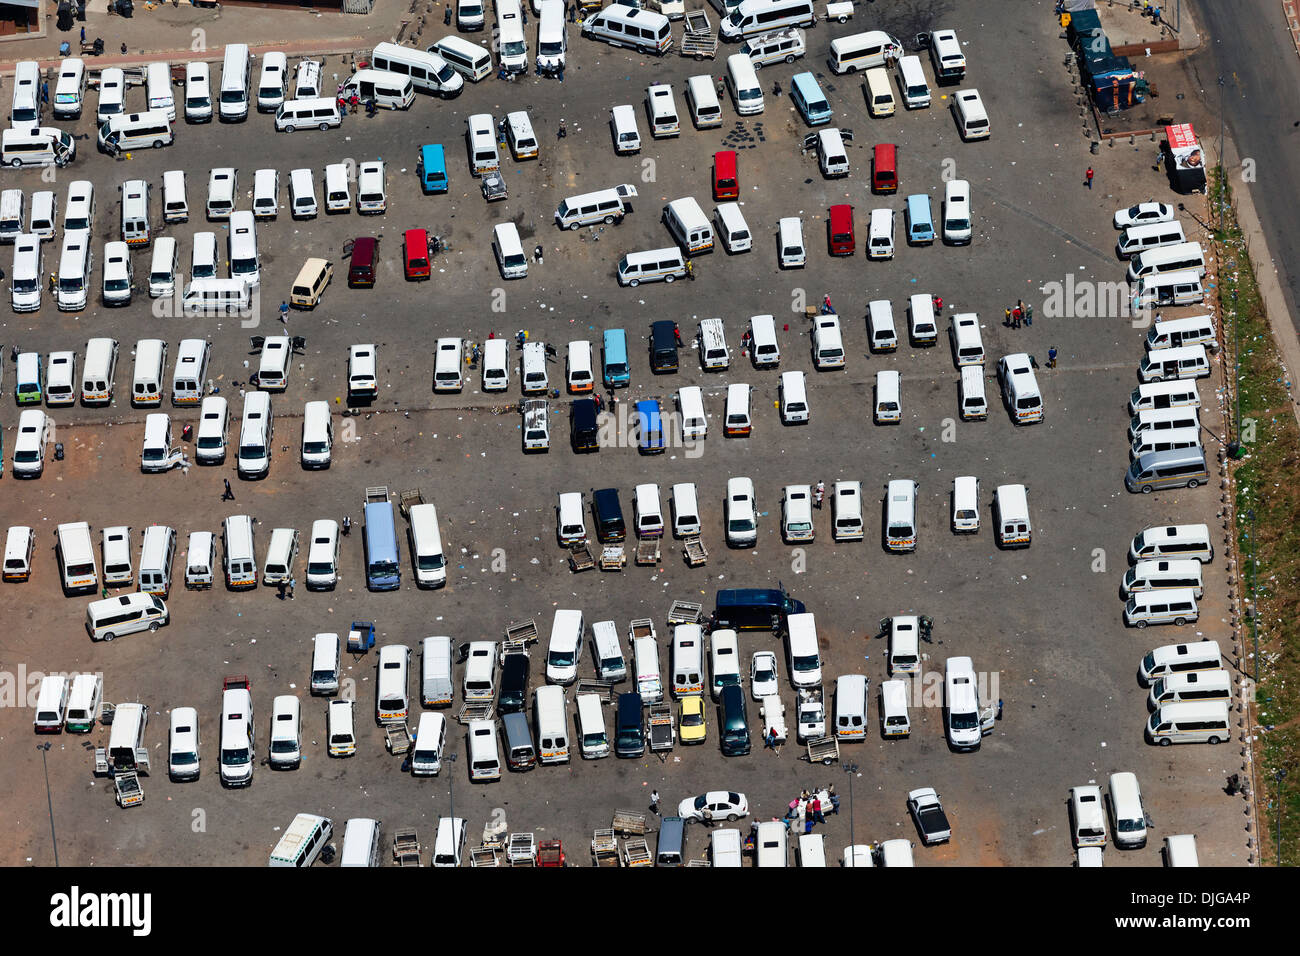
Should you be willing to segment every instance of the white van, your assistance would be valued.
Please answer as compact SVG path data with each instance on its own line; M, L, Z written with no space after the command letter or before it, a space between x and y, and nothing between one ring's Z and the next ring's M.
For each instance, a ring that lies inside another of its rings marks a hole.
M172 90L171 65L165 61L154 61L147 64L145 71L147 102L147 110L166 113L168 121L175 121L177 117L175 101Z
M432 50L424 51L392 43L384 42L376 45L370 58L370 65L372 69L409 77L414 86L420 90L447 98L456 97L464 88L464 78L438 53Z
M376 688L376 717L379 724L405 723L409 712L409 670L410 650L408 646L399 644L382 645L378 650Z
M431 636L423 639L421 643L422 666L421 673L421 700L425 707L443 707L450 706L453 700L451 638L446 636Z
M982 366L970 365L961 367L959 387L959 409L962 420L966 421L987 419L988 410Z
M676 397L677 408L680 415L683 442L692 442L704 440L707 436L707 420L704 410L702 392L699 386L685 386L678 390Z
M671 493L674 537L682 538L701 534L701 528L695 483L677 483L672 486Z
M145 631L156 632L158 628L169 624L169 614L165 603L157 596L136 592L129 594L91 602L87 609L86 627L88 635L93 641L113 641L119 636ZM127 704L119 704L112 733L117 734L117 728Z
M741 831L737 829L722 828L712 830L710 834L710 846L709 855L710 863L713 868L739 868L743 866L742 839Z
M188 537L185 561L184 584L187 589L209 589L214 581L216 564L215 537L210 531L192 531Z
M263 584L270 586L289 583L294 577L293 567L298 551L298 530L291 528L274 528L271 534L263 567Z
M733 477L728 479L726 491L726 539L729 547L750 547L755 545L757 540L757 512L752 480L746 477Z
M311 866L333 834L332 820L312 814L299 813L286 829L270 854L269 866L302 868Z
M678 699L692 695L701 695L704 689L703 668L703 649L704 637L699 624L679 624L674 627L672 651L672 695ZM733 657L738 656L738 652L732 651ZM712 693L716 700L717 691Z
M894 237L895 211L888 208L876 208L871 211L869 222L867 245L868 258L880 260L892 259L894 252Z
M810 412L807 395L805 374L801 369L782 372L778 392L778 401L782 424L806 424L810 419Z
M568 343L566 353L565 376L568 393L587 393L593 390L595 381L593 368L591 344L585 340L576 340Z
M587 533L584 521L582 494L578 492L559 493L557 509L557 535L561 546L586 541Z
M979 479L973 476L958 476L953 480L951 525L954 533L977 533L980 526L979 503Z
M889 81L889 73L882 67L874 67L866 70L864 82L867 102L870 113L875 117L880 117L893 115L896 109L896 102Z
M850 171L850 166L845 145L845 135L839 128L824 128L804 138L804 149L809 148L810 138L816 150L819 168L824 178L830 179L847 177Z
M230 167L221 167L210 170L206 208L207 218L211 221L229 220L235 208L237 185L237 170Z
M76 353L68 350L49 353L45 381L45 398L47 407L56 407L73 405L76 401L75 381L76 377Z
M490 701L496 694L496 644L491 641L475 641L470 643L466 659L462 690L465 701Z
M275 120L275 130L293 134L298 129L314 128L324 131L341 126L342 116L336 99L331 97L319 97L315 98L285 100L276 111Z
M686 98L696 130L720 127L722 123L722 114L712 77L705 74L688 77L686 88Z
M332 423L328 402L321 400L305 402L301 438L301 449L300 458L303 469L329 468L331 462L332 442Z
M832 72L837 75L886 65L889 61L902 55L903 48L900 42L882 31L869 31L836 38L831 41L828 62Z
M99 714L102 700L103 684L102 674L80 673L73 676L67 703L65 721L65 728L68 732L87 733L91 731Z
M610 125L616 153L622 155L639 153L641 146L641 141L634 108L629 104L614 106L611 110ZM622 5L615 4L606 9L614 9Z
M354 818L348 820L345 826L342 850L339 857L339 867L378 867L380 863L381 848L380 835L380 821L367 818ZM285 698L276 697L277 702ZM272 755L273 766L275 761Z
M482 387L484 391L503 391L509 388L509 342L503 338L492 338L483 343L482 352Z
M576 695L577 729L581 747L581 754L584 759L600 759L610 755L610 747L600 698L597 694L588 693Z
M680 121L674 98L672 87L665 83L655 83L647 87L646 108L651 127L651 133L654 138L674 137L680 135Z
M38 478L43 472L46 450L53 431L53 422L46 413L38 409L26 409L20 413L11 466L13 477Z
M526 111L515 111L507 114L505 122L505 135L507 144L515 161L521 161L538 158L539 154L538 140Z
M291 214L292 218L296 220L316 218L318 211L318 206L311 169L300 168L291 171L289 182L289 195Z
M2 575L4 581L27 581L30 577L35 542L35 534L32 528L25 526L10 526L6 534Z
M202 464L218 464L224 461L226 454L226 433L228 422L228 404L224 397L210 396L203 399L200 409L200 417L195 446L195 459Z
M187 122L198 123L210 121L213 114L210 79L210 68L208 63L200 61L187 63L186 70L185 95L185 114Z
M906 479L896 479L890 481L886 487L884 537L886 550L897 552L907 552L916 550L918 536L915 510L916 502L917 482Z
M629 210L625 200L638 197L636 187L630 184L624 184L612 188L562 199L554 214L558 228L575 230L583 226L592 226L599 223L610 224L620 222Z
M937 342L938 332L933 296L928 294L913 294L909 299L909 337L914 347L934 346Z
M749 56L756 70L770 64L793 63L796 59L805 55L807 51L806 35L803 30L796 28L788 28L765 32L750 38L741 45L741 52Z
M942 211L942 224L943 242L952 245L965 245L972 241L973 229L970 199L970 183L965 180L950 180L946 183Z
M1130 593L1124 607L1124 623L1141 629L1153 624L1171 624L1181 626L1198 620L1199 612L1194 591L1190 588L1173 588Z
M356 751L355 720L354 705L352 699L334 699L327 703L327 751L329 756L343 758L354 755Z
M410 767L413 776L437 776L440 771L444 752L447 724L446 718L442 714L426 712L421 714L411 749Z
M965 141L986 138L990 136L990 126L989 119L978 90L973 88L958 91L954 94L952 108L961 138Z
M660 281L671 282L688 274L686 260L680 248L674 247L627 253L618 261L617 276L620 285L635 287L643 282Z
M1135 284L1130 301L1131 307L1135 313L1154 307L1195 305L1204 302L1204 286L1201 275L1192 270L1157 273L1141 277Z
M246 515L233 515L224 519L222 527L223 557L223 569L228 589L235 590L256 587L257 571L254 549L253 519Z
M250 691L246 685L228 687L223 690L220 744L220 777L223 785L233 787L251 785L256 758L253 704Z
M11 275L11 307L15 313L32 312L40 309L44 285L43 260L40 238L34 234L23 234L16 237L14 244L14 252Z
M1146 738L1149 743L1165 746L1175 743L1200 743L1217 744L1232 738L1232 728L1230 720L1230 703L1223 701L1193 703L1177 703L1161 706L1149 719L1145 728Z
M1133 283L1141 278L1160 274L1194 272L1199 279L1205 276L1205 262L1203 250L1199 242L1182 242L1170 245L1160 246L1135 255L1130 261L1126 274L1127 281Z
M861 488L861 482L854 480L839 480L834 483L832 490L832 530L834 541L859 540L864 537L864 527Z
M1134 414L1130 420L1128 435L1129 440L1133 441L1142 433L1152 431L1166 431L1174 429L1195 428L1199 426L1198 410L1195 406L1185 405L1184 406L1159 409L1147 409Z
M1213 317L1209 315L1202 315L1166 320L1157 318L1143 342L1148 350L1196 345L1203 345L1210 353L1218 349L1218 339Z
M901 380L899 372L895 370L881 370L876 372L874 411L875 424L901 423Z
M459 392L463 387L463 339L446 337L435 340L433 390L437 392ZM525 383L529 379L525 373Z
M492 61L490 52L482 46L470 42L458 36L449 35L439 40L429 48L429 52L437 53L450 66L470 82L476 82L492 74ZM463 30L468 28L461 17L467 2L477 4L479 0L461 0L458 9L458 19ZM481 6L479 12L481 29Z
M715 209L714 220L717 234L725 250L730 254L748 251L752 248L752 234L737 202L718 203Z
M101 529L101 555L104 567L103 580L105 585L111 585L116 587L132 585L134 579L130 543L130 528L125 526L115 526Z
M887 300L873 300L868 303L867 326L869 338L869 349L874 352L886 352L898 349L898 337L893 316L891 303Z
M910 684L897 678L881 682L879 694L879 706L882 736L886 738L905 737L910 734L910 723L907 704Z
M25 197L23 191L17 188L10 188L0 191L0 243L10 244L23 232L25 205Z
M961 313L953 316L949 332L955 362L958 367L983 365L984 360L984 352L977 313Z
M634 521L635 531L638 538L657 538L663 535L665 524L663 516L658 485L653 483L645 483L636 485L634 493Z
M1162 410L1173 410L1178 409L1194 411L1200 407L1199 395L1194 381L1173 380L1140 384L1131 394L1129 404L1129 412L1134 415Z
M150 413L146 418L141 457L141 471L146 473L153 472L164 472L173 467L172 455L174 450L171 437L169 416L164 413Z
M615 683L623 681L627 678L627 666L622 652L616 625L612 620L593 622L592 629L592 646L595 669L598 679Z
M258 82L256 98L257 110L262 113L273 112L284 102L287 86L288 63L286 55L279 51L270 51L262 54L262 66Z
M231 278L243 280L252 290L260 284L260 268L254 214L248 210L237 210L231 213L228 237L228 260Z
M175 294L179 262L177 240L171 236L157 238L154 244L148 281L149 294L151 298L171 297Z
M1138 533L1132 541L1128 554L1130 561L1165 558L1173 559L1184 558L1194 558L1206 564L1213 560L1213 547L1206 524L1191 524L1148 528Z
M687 255L697 255L710 251L713 247L714 241L713 230L697 201L692 196L670 201L663 209L662 220L671 235L680 244Z
M1016 425L1042 423L1044 416L1043 402L1033 371L1033 364L1027 353L1016 353L1002 357L998 362L997 371L1001 386L1003 400Z
M315 519L311 528L305 580L308 590L332 590L338 583L339 537L339 523L332 519Z
M357 169L357 210L359 214L382 214L387 208L385 166L381 160L362 162Z
M35 710L34 727L36 733L62 733L65 717L65 711L68 699L68 678L61 674L49 674L42 678L39 688Z
M867 678L860 674L841 674L836 681L834 704L835 736L841 742L864 742L867 719Z
M539 757L541 764L557 764L570 762L569 735L566 703L563 688L552 685L537 687L534 693L534 713Z
M576 680L578 664L583 641L584 625L582 611L569 609L557 609L554 614L547 651L546 664L546 679L552 683L566 685Z
M39 190L32 193L29 213L28 232L35 235L43 242L53 240L56 229L56 217L57 195L53 190Z
M845 361L845 354L838 315L832 313L814 316L811 339L812 355L815 367L819 370L844 367Z
M919 56L905 55L898 59L897 81L905 104L908 109L927 108L931 102L931 92L926 81Z
M447 578L446 560L443 549L436 509L432 503L412 504L408 511L409 526L408 531L411 555L417 586L423 588L438 588L445 585Z
M1141 432L1133 441L1130 448L1131 458L1136 459L1153 452L1186 449L1200 449L1202 445L1199 425L1188 428L1174 428L1166 430Z
M250 75L250 67L251 59L247 45L242 43L226 44L223 59L219 104L219 115L222 122L241 122L247 118L249 101Z
M70 164L76 157L76 144L70 134L53 127L30 128L26 129L9 127L0 132L0 163L12 167L53 165L61 168Z
M720 36L724 39L734 41L788 27L812 28L816 21L812 0L743 0L740 4L720 25Z
M257 375L257 387L264 391L283 392L287 387L287 376L292 365L292 343L290 337L286 335L265 336L260 354Z
M1190 702L1232 701L1234 695L1232 674L1225 669L1171 674L1153 681L1148 698L1148 708L1154 710L1168 703Z
M245 394L237 458L237 470L240 477L246 479L264 477L269 471L273 433L273 422L270 395L263 391L253 391Z
M1144 356L1139 365L1138 372L1139 378L1143 383L1160 382L1169 379L1188 379L1204 377L1210 375L1210 363L1204 346L1199 344L1167 348L1153 349Z
M256 220L274 220L278 212L278 201L279 177L278 170L265 168L256 170L254 176L252 207L252 214Z
M750 385L742 383L734 383L728 386L724 416L724 434L729 437L746 437L751 434L752 428L751 396L753 392Z
M96 119L97 125L105 123L111 118L125 113L125 75L122 69L114 67L101 69Z
M1194 672L1216 671L1221 668L1222 657L1218 643L1214 641L1199 641L1201 642L1168 645L1155 648L1144 657L1139 666L1138 677L1142 684L1149 686L1158 680Z
M661 14L619 3L612 3L582 21L581 35L618 47L628 47L642 52L664 55L673 43L669 19Z
M301 765L301 734L300 703L295 695L278 695L273 699L268 754L268 763L272 768L292 769ZM347 847L345 843L345 862L341 865L354 865L347 862Z
M61 119L79 119L82 112L87 81L87 74L84 60L80 58L67 58L62 60L58 70L58 76L55 86L53 101L53 115Z
M1116 244L1116 255L1122 259L1127 259L1142 252L1164 246L1187 242L1181 223L1174 221L1133 225L1122 232Z
M484 172L499 170L501 165L494 122L491 114L479 113L467 117L467 142L470 160L471 173L476 176L481 176Z
M130 304L133 291L133 273L128 244L121 241L105 242L102 282L102 298L105 306L116 306Z
M348 165L343 163L334 163L325 165L324 172L324 194L326 213L332 213L348 212L351 206L351 201Z
M777 238L779 264L781 268L803 268L806 264L807 257L802 230L802 220L798 217L784 217L779 220Z
M738 53L728 56L726 80L737 113L741 115L751 115L763 112L764 108L763 90L759 83L753 62L746 53Z
M786 625L786 635L788 666L791 682L796 689L814 687L822 683L823 675L816 629L815 615L810 612L788 615Z
M471 781L488 782L501 779L501 768L495 721L488 719L469 720L467 731Z
M155 407L161 404L163 393L164 374L168 348L166 342L160 339L140 339L136 344L133 374L131 403L133 407Z
M492 247L503 278L507 279L526 278L528 271L528 262L516 226L513 222L497 223L493 228L493 236Z
M636 673L637 693L641 696L644 703L660 703L663 698L663 691L657 646L654 637L637 637L632 640L633 663Z
M340 639L337 633L319 633L314 636L310 681L310 690L313 695L331 695L337 692L339 687Z

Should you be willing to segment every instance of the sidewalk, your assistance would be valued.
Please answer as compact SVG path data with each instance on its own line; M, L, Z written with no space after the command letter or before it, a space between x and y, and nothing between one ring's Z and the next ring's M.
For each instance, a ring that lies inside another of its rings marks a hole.
M455 27L442 26L448 0L417 0L413 14L409 0L376 0L372 13L364 15L296 8L271 9L251 6L203 8L181 3L136 2L132 19L107 14L105 0L95 0L84 24L77 21L68 33L56 30L55 4L47 1L41 9L46 35L0 42L0 74L12 74L18 61L38 59L43 69L59 65L59 44L68 41L77 57L83 25L87 42L102 36L106 55L85 57L88 69L131 66L161 60L180 62L195 60L219 61L226 43L247 42L253 55L276 49L290 55L344 54L373 48L376 43L395 40L424 48ZM120 52L124 42L128 53Z
M1152 5L1161 7L1161 25L1153 24L1150 18L1142 16L1140 0L1134 6L1125 0L1097 0L1097 13L1112 47L1118 55L1141 56L1148 47L1153 53L1194 50L1200 46L1201 38L1190 8L1191 4L1183 1L1180 12L1176 0L1153 1Z

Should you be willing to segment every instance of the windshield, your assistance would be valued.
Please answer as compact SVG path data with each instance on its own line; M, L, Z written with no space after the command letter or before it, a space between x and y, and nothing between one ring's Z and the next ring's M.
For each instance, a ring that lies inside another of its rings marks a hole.
M221 758L223 766L236 767L249 763L249 752L247 748L237 748L235 749L223 749Z
M187 107L198 109L203 108L210 108L211 104L210 98L206 96L187 97L186 103Z
M246 459L257 459L263 457L265 454L264 446L256 445L240 445L239 456Z
M563 44L559 42L544 42L539 45L539 53L543 55L557 55L563 51Z
M950 725L953 730L969 730L976 729L979 724L979 717L977 713L973 712L966 713L950 713Z
M210 449L220 448L222 444L222 438L219 436L201 436L198 440L197 444L199 448Z
M272 753L282 754L287 753L295 753L299 748L294 740L276 740L272 741L271 748Z
M39 461L39 452L35 450L15 450L13 460L17 462L28 463Z
M392 576L398 573L396 562L386 561L377 561L371 563L369 567L370 574L377 577L384 576Z
M435 571L444 568L444 557L441 553L436 555L420 555L418 563L418 569L424 571Z
M129 289L129 282L124 278L117 278L115 279L109 279L105 281L105 289L112 291L124 291Z
M173 764L178 766L195 764L199 762L197 753L191 751L185 752L174 753L171 759Z
M60 291L72 293L83 291L84 285L81 276L73 276L65 278L60 277L58 284Z
M38 281L34 278L15 278L12 283L12 288L13 292L26 293L34 292L38 290Z
M332 565L327 562L310 562L308 565L308 574L321 575L332 573Z
M221 94L221 102L229 104L241 104L244 100L244 92L241 90L223 90Z
M819 658L816 654L805 656L797 656L793 657L793 669L802 672L809 672L819 669Z
M513 41L502 44L501 50L504 55L509 56L522 56L526 55L526 44L522 41Z

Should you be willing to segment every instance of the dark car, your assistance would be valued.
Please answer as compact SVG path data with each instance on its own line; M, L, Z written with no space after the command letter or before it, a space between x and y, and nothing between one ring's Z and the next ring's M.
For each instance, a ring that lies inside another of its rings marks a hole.
M348 276L348 287L353 288L364 288L373 287L375 283L379 240L372 237L357 237L352 243Z
M622 693L617 697L616 715L615 752L618 757L641 757L645 749L644 721L642 697L639 693Z
M597 411L595 401L589 398L573 400L570 407L570 435L572 447L575 453L599 451Z
M592 511L598 539L602 544L623 542L626 536L626 527L617 489L608 488L592 491Z
M526 710L530 659L526 653L512 653L506 655L502 663L500 689L498 700L498 712L502 715L510 713L522 712Z
M726 684L722 689L719 699L719 719L721 752L725 756L737 756L749 754L751 750L751 743L744 690L742 684Z
M659 374L677 372L679 365L677 343L678 337L677 324L669 320L661 320L653 323L651 327L650 344L650 358L652 372Z

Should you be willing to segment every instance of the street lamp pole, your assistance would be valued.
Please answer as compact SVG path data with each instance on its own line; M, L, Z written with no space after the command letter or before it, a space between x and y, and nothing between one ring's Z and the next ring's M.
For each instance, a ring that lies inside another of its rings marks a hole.
M48 777L47 754L50 749L51 745L48 741L36 746L41 753L45 780L47 791L47 806L50 824L55 868L59 866L57 842L52 804L52 797Z
M853 785L853 780L859 766L852 763L842 763L842 768L848 776L849 784L850 812L850 836L849 847L850 866L856 866L856 846L855 839Z

